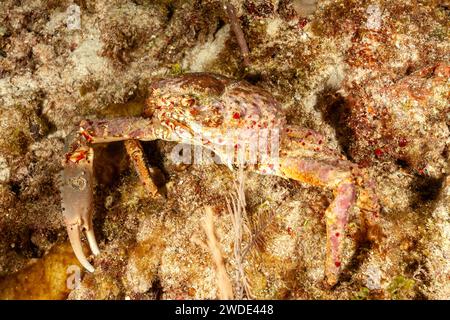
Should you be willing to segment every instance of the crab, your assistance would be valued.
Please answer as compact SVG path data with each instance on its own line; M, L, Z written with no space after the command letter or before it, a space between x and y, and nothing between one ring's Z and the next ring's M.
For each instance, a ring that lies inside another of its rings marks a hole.
M325 220L327 236L325 266L326 282L331 285L336 284L343 268L344 239L351 210L355 207L359 208L362 224L369 238L374 238L380 208L377 199L373 182L363 168L358 167L325 143L327 139L319 133L309 129L287 124L279 102L268 92L243 80L236 80L212 73L192 73L174 77L154 80L150 85L149 93L142 116L100 120L85 120L67 137L63 165L61 190L63 215L71 245L81 265L91 272L95 270L83 252L81 235L84 230L92 253L97 256L100 251L95 238L92 222L93 208L93 177L94 144L118 141L124 141L126 149L142 183L150 196L158 196L159 192L150 175L140 141L151 141L159 139L197 146L202 146L231 168L242 165L248 170L265 175L273 175L306 183L333 191L334 197L325 213ZM257 148L245 148L245 144L253 146Z

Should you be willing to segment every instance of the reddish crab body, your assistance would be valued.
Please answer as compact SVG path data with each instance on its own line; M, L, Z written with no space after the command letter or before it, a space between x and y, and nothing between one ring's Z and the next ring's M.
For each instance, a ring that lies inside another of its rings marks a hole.
M202 146L212 151L224 163L230 166L248 164L247 168L261 174L268 174L307 183L332 190L335 197L324 214L327 231L327 251L325 269L328 284L336 284L342 267L343 240L345 236L349 213L353 207L358 206L369 229L375 226L379 208L373 185L363 171L325 144L326 139L318 133L311 130L287 124L279 104L270 93L244 81L230 79L219 75L206 73L195 73L154 81L150 87L150 91L142 117L122 118L108 120L82 121L78 129L67 140L67 150L63 162L62 204L64 217L72 247L81 264L91 272L95 270L83 253L80 238L81 232L85 230L92 252L96 255L99 251L92 228L93 176L92 165L94 144L116 141L124 141L136 169L150 195L158 195L158 189L152 181L144 160L144 155L139 141L163 140Z

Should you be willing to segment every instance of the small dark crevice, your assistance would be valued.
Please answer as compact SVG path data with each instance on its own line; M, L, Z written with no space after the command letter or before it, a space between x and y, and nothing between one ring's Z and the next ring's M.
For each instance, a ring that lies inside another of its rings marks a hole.
M347 119L348 115L350 112L345 100L341 95L335 92L329 91L322 94L317 103L316 108L322 112L324 121L335 129L337 139L340 146L347 159L353 161L352 157L349 151L353 134L353 130L349 127Z
M409 169L410 166L409 165L407 161L403 159L396 159L395 163L399 166L398 167L402 168L403 169Z
M48 242L52 243L56 243L56 242L58 239L58 233L56 231L49 229L50 230L46 230L46 237L48 241Z
M243 78L250 83L254 85L256 85L263 80L261 79L263 78L261 73L252 71L245 74Z
M443 155L441 156L445 159L450 160L450 155L448 146L446 146L443 150L441 155ZM449 163L450 161L448 161L448 162Z
M111 142L113 143L103 144L99 146L94 148L95 154L94 166L95 178L98 185L102 185L108 188L115 188L120 181L120 177L125 168L124 164L126 152L122 142Z
M412 208L416 209L420 207L428 204L433 201L437 199L443 186L444 178L442 177L437 178L431 177L417 176L412 184L412 189L416 195L416 199L412 203Z
M427 296L421 291L417 291L415 294L413 301L414 300L429 300Z
M17 197L19 197L21 192L21 186L20 182L15 181L11 181L9 185L10 187L11 192Z
M409 65L405 71L405 76L408 76L412 74L415 70L413 66L411 65Z
M173 3L168 3L166 7L167 11L166 17L167 21L167 24L169 24L169 23L173 17L175 12L175 5L174 7Z
M150 172L152 178L157 187L160 188L160 192L164 194L168 191L165 190L165 182L169 180L169 173L165 170L162 156L157 147L157 143L153 141L154 142L141 142L144 152L148 166L153 169Z
M148 142L141 142L142 145L144 150L144 155L145 153L149 165L154 166L161 168L163 168L163 158L158 149L156 142L152 141Z
M410 274L412 275L419 267L419 262L417 260L413 260L409 262L405 268L405 273Z
M31 253L32 258L42 258L44 251L42 250L30 240L29 245L30 255Z
M87 3L87 1L85 0L74 0L75 3L80 7L82 11L87 11L89 9Z
M443 178L434 178L430 177L426 178L420 177L419 183L416 185L417 191L420 197L423 202L432 201L436 200L439 194L443 184Z
M33 230L26 228L21 233L17 234L13 242L15 245L13 249L16 253L20 255L30 259L35 258L41 258L45 252L32 242L31 238Z
M45 136L57 131L56 125L48 118L46 114L43 113L43 102L45 98L45 94L41 93L39 97L39 102L35 111L36 115L39 119L39 123L30 123L30 132L34 140L37 141L41 139Z
M121 176L124 171L126 171L125 158L126 153L122 142L115 142L96 146L94 149L95 154L94 167L94 175L96 183L94 202L95 211L94 222L94 231L101 242L103 235L101 226L103 226L107 215L107 210L105 206L106 197L111 194L114 195L121 182Z
M225 26L225 22L221 19L219 19L217 23L216 28L213 33L213 37L214 39L216 38L216 34Z
M157 276L155 280L153 282L150 290L154 295L154 299L157 300L161 300L162 298L163 290L160 278Z

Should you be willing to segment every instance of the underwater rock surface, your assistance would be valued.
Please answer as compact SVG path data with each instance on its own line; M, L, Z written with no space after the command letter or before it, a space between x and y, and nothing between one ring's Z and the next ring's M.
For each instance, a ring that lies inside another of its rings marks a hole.
M450 136L450 14L448 1L431 0L402 2L383 0L324 0L314 1L278 0L230 1L235 7L250 50L251 67L245 72L238 45L220 1L77 0L73 1L7 0L0 2L0 298L109 299L216 299L219 295L214 264L203 228L207 205L214 211L214 226L235 298L284 299L450 299L450 217L449 153ZM96 146L95 172L96 176L94 227L102 254L92 260L96 273L81 272L79 282L67 289L67 278L76 273L78 264L71 252L62 218L58 183L65 138L82 119L98 119L140 115L151 79L195 71L216 72L235 79L251 74L250 81L272 93L282 104L289 123L316 130L326 136L330 144L350 160L367 169L374 180L381 205L380 226L384 234L378 243L367 243L358 230L357 211L352 215L348 232L356 246L349 245L346 267L337 285L331 288L324 284L326 230L323 215L333 196L329 191L275 177L246 172L243 180L249 233L244 233L243 245L249 249L237 257L234 246L236 236L226 199L233 191L237 175L221 164L175 165L169 158L175 143L160 141L143 144L151 165L160 169L167 200L150 199L133 171L121 143ZM47 278L36 287L36 278ZM257 233L254 243L247 237Z

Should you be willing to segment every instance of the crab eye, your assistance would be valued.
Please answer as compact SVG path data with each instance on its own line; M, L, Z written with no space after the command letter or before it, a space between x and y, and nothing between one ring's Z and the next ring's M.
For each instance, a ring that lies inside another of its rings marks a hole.
M184 96L181 100L181 105L184 107L192 108L191 107L195 106L196 103L196 99L193 97L189 95L188 96Z
M145 101L144 111L143 109L143 115L147 117L152 117L156 109L159 108L159 107L153 99L150 98Z

